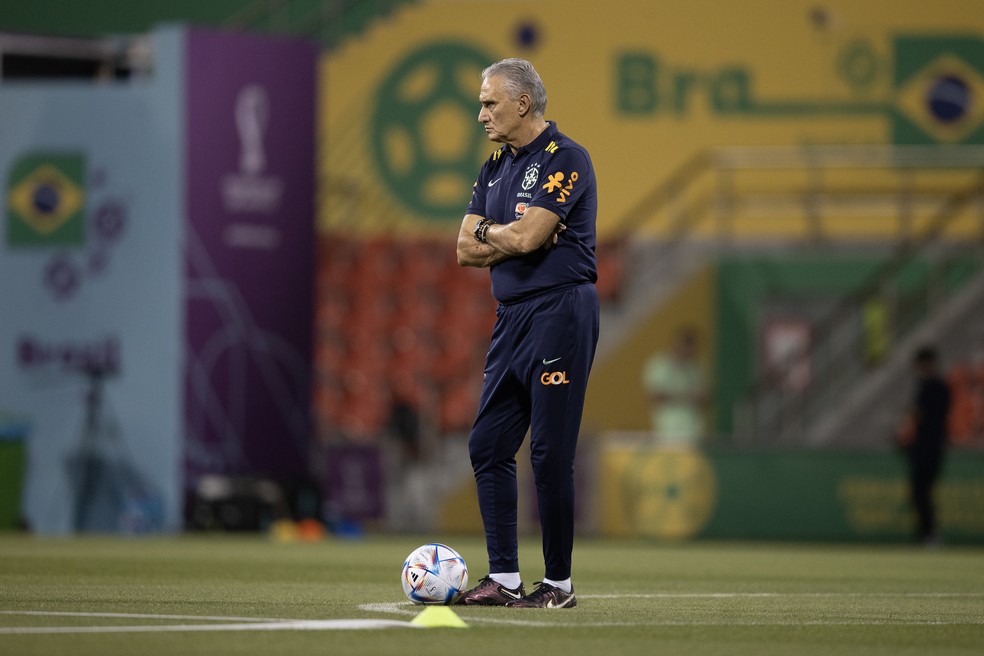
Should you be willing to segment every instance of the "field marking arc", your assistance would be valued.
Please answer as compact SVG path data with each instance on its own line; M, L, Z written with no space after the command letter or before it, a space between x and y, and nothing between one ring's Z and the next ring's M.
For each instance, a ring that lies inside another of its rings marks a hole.
M964 621L916 620L895 619L889 620L874 619L870 620L743 620L739 619L727 621L677 620L662 620L654 619L644 622L561 622L526 619L487 617L463 617L466 622L475 624L562 628L632 626L736 626L925 626L984 625L984 618ZM973 598L984 597L984 592L843 592L811 592L795 593L759 592L711 592L703 593L681 592L659 593L586 594L577 596L583 599L707 599L772 598L777 599L798 597L803 598L841 597L848 598ZM408 601L396 602L361 603L358 607L362 611L411 616L415 616L421 607Z
M222 616L203 616L172 614L12 610L0 610L1 616L64 617L169 620L199 622L194 624L127 625L121 626L54 626L0 627L0 634L83 634L106 633L257 631L295 631L362 630L398 628L421 628L408 621L380 619L349 619L311 620ZM927 626L983 625L984 619L952 621L926 620L754 620L709 621L693 620L653 620L645 622L558 622L527 619L484 617L466 617L465 621L473 624L561 628L631 626ZM580 595L583 599L617 599L621 598L654 599L820 598L827 597L862 598L967 598L984 597L984 592L843 592L774 593L770 592L685 593L655 593L594 594ZM408 601L358 604L359 611L415 617L423 608Z

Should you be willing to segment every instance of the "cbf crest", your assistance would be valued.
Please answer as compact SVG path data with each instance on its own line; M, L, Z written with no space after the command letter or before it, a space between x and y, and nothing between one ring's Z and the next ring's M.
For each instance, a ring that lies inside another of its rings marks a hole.
M529 166L525 172L522 184L522 188L524 191L528 191L534 187L538 181L539 171L539 163L534 163Z

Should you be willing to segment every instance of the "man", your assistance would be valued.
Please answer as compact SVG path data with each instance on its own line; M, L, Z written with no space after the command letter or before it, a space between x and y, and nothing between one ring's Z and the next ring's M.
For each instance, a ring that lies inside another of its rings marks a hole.
M483 71L479 99L482 106L478 117L491 141L502 143L480 170L457 240L457 258L461 266L490 267L493 296L500 302L486 363L482 394L469 445L485 532L490 574L457 602L468 605L504 605L523 608L573 608L576 604L571 579L574 521L573 465L587 382L597 342L599 326L595 248L597 201L595 174L587 151L558 131L555 124L544 119L547 92L530 62L506 58ZM530 428L531 454L542 534L546 576L528 596L520 578L517 543L517 488L515 456Z
M917 540L926 545L934 545L939 543L935 507L933 500L933 488L940 474L947 437L947 426L951 400L950 386L938 373L938 356L935 349L927 346L918 350L914 359L918 380L912 411L912 425L911 442L905 445L909 462L911 499L917 515Z

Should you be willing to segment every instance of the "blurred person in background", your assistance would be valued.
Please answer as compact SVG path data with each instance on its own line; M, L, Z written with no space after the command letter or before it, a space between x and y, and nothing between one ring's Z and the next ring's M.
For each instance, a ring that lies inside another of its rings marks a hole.
M693 449L698 447L704 435L704 413L707 401L706 379L697 357L699 339L697 330L692 326L683 326L676 331L673 343L669 351L651 356L644 366L642 373L642 384L651 406L652 437L654 444L664 447Z
M917 351L914 358L917 383L912 405L898 439L908 459L910 493L917 520L916 537L919 542L931 546L940 543L935 502L933 491L941 472L948 435L948 420L951 404L951 389L939 371L939 355L933 346L924 346Z

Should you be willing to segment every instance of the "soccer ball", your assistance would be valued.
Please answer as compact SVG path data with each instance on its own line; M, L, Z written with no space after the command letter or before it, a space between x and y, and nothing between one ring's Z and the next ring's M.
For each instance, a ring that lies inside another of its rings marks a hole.
M467 567L463 558L452 548L440 543L422 545L409 554L404 564L402 574L402 583L405 594L413 603L424 604L450 605L454 603L467 586L468 578Z

